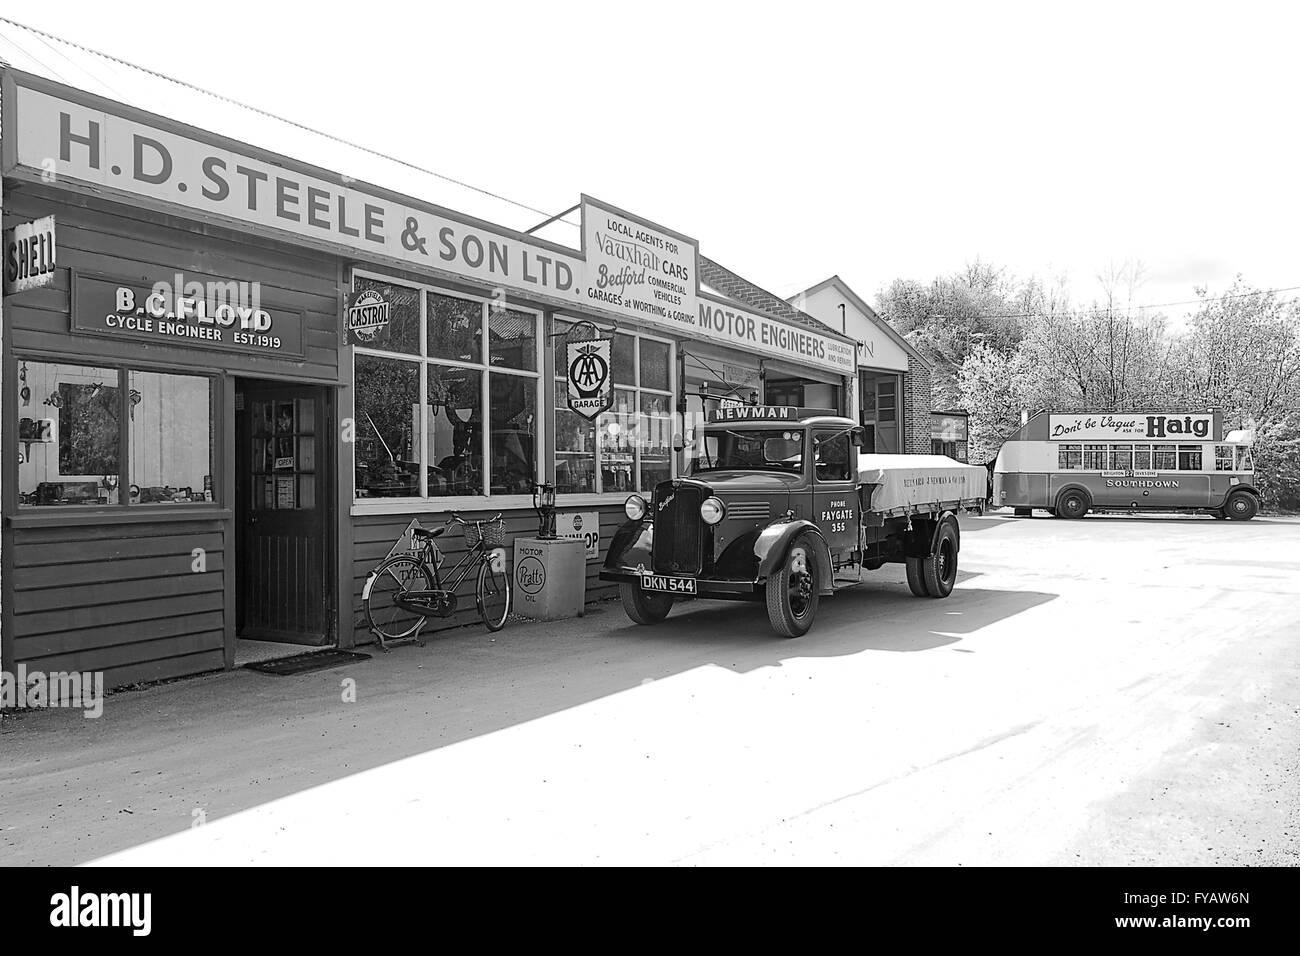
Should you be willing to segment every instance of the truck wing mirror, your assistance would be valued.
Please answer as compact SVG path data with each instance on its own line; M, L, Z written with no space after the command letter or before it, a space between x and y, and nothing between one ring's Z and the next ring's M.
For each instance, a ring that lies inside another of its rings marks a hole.
M854 446L858 448L865 448L867 444L865 430L862 426L856 426L851 431L851 441Z

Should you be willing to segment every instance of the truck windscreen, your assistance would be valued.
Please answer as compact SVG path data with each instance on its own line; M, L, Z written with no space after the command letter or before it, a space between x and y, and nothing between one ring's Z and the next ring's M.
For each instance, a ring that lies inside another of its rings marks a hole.
M804 434L801 430L757 429L751 430L711 430L706 430L696 447L689 474L725 470L768 470L801 474L803 468Z

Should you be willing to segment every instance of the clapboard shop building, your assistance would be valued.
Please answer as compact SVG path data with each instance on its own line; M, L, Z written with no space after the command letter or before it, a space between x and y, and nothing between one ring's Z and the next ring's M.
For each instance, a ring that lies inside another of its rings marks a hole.
M414 518L430 526L454 510L472 517L504 512L508 537L535 533L534 484L554 484L562 530L588 542L588 600L602 595L595 573L629 492L644 491L683 468L682 445L699 414L725 404L782 400L793 386L840 411L853 405L855 343L710 262L692 238L587 196L580 202L581 240L565 245L493 223L11 67L3 72L4 229L51 220L56 260L47 282L4 296L0 345L0 504L0 644L5 669L105 671L108 687L232 667L249 640L350 647L371 642L360 603L364 575L394 547ZM610 343L606 410L589 419L571 409L567 348L592 339Z

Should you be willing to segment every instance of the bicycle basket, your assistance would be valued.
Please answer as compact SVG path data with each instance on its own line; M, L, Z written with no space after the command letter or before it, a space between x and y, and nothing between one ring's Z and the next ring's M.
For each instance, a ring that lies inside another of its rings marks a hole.
M500 547L505 545L504 520L500 519L494 521L472 522L464 525L464 537L467 547L472 548L477 546L481 540L488 548Z

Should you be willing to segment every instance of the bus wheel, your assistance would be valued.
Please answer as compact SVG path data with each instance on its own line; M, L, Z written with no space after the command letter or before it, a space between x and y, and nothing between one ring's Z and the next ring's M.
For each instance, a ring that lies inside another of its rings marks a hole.
M1228 517L1234 520L1250 520L1258 513L1258 502L1254 495L1247 492L1239 492L1231 495L1226 503L1225 510Z
M1083 491L1075 489L1065 492L1058 500L1056 510L1056 517L1075 519L1084 517L1089 511L1091 504L1089 498Z

